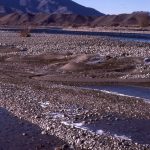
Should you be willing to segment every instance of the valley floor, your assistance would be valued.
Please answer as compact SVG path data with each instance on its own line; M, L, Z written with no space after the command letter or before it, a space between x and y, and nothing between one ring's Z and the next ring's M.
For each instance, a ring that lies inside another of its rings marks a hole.
M106 37L75 35L60 35L41 33L43 34L32 33L29 38L21 37L18 33L7 31L0 31L0 123L0 149L16 150L41 149L46 150L59 148L64 150L71 149L111 150L114 149L129 150L133 149L142 150L150 150L150 105L149 100L113 94L108 92L88 89L84 89L81 87L92 85L132 85L150 88L150 64L149 60L150 52L150 43L131 41L124 41Z

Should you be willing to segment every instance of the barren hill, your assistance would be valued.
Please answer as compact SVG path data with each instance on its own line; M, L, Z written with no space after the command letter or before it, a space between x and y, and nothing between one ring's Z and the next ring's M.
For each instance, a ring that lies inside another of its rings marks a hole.
M94 9L85 7L74 2L75 1L69 0L0 0L0 13L4 13L5 14L16 12L31 13L47 13L64 14L77 14L85 16L98 16L103 15L103 14Z

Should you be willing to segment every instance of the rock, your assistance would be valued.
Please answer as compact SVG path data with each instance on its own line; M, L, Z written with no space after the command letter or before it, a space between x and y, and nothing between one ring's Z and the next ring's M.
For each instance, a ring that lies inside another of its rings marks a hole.
M20 51L25 52L23 51L27 51L27 48L21 48Z
M36 114L35 119L37 119L41 118L38 114L37 116Z
M69 150L69 145L68 144L64 144L62 147L62 150Z
M46 135L47 133L47 132L43 130L41 133L42 135Z
M69 150L69 148L70 148L68 144L64 144L63 146L57 147L56 146L55 150Z
M150 58L146 58L145 57L144 62L146 65L150 65Z
M56 147L55 150L62 150L62 148L60 147Z
M110 60L112 57L109 55L107 55L106 58L106 60Z
M27 133L22 133L23 136L27 136Z

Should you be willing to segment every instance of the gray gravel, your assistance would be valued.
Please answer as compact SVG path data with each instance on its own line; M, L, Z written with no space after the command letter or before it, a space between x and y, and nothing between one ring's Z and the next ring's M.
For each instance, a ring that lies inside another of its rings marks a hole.
M77 54L86 53L99 53L102 55L108 55L120 57L125 54L131 57L139 57L143 59L150 56L150 50L149 52L150 43L130 42L120 41L102 37L79 36L61 35L37 34L32 34L32 36L28 38L19 37L18 33L4 32L0 31L0 43L7 49L15 47L15 51L3 51L0 53L1 57L0 65L1 67L0 80L0 104L1 108L5 108L9 113L11 113L19 119L25 120L39 127L42 135L51 135L61 139L59 144L53 144L53 148L59 146L63 147L67 143L70 149L109 150L150 150L150 138L149 133L150 129L149 125L150 121L150 104L140 99L125 97L104 93L99 91L81 90L80 88L51 83L47 81L40 81L28 77L34 74L40 70L42 73L48 69L48 66L29 65L28 63L22 63L22 75L21 73L18 61L11 64L11 58L22 59L27 55L33 56L48 53L64 54L69 53ZM126 123L130 122L130 126L124 127L123 130L132 131L131 137L113 132L111 129L115 129L116 125L122 126L121 122ZM143 71L143 78L150 77L148 73L150 67L143 64L142 66L137 66L137 71ZM103 122L99 131L99 133L91 129L89 126L98 122L99 121ZM133 122L135 119L138 123L142 122L141 126L136 126ZM10 60L10 64L3 61L3 57L6 59ZM22 135L25 136L27 133L23 131ZM133 77L134 73L127 76ZM148 130L147 134L143 127ZM49 149L51 148L46 146L45 149ZM6 71L9 71L13 74L10 74ZM129 78L125 76L121 78ZM139 78L142 78L141 73ZM28 51L21 51L25 49ZM58 75L61 72L57 72ZM132 135L136 137L133 138Z

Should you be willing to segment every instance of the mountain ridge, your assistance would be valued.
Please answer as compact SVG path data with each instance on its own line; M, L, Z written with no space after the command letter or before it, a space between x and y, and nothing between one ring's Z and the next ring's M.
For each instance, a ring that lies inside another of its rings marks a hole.
M114 15L96 16L84 16L76 14L56 14L38 13L34 14L28 13L21 13L15 12L5 15L0 15L0 25L13 26L31 25L40 26L68 26L77 27L81 26L94 27L103 26L103 27L107 26L111 27L126 26L136 26L145 27L150 26L150 15L147 13L138 13L126 14Z
M81 5L71 0L0 0L0 13L6 14L15 12L24 13L44 13L53 14L51 13L58 14L76 14L86 16L100 16L105 15L92 8L89 8Z

